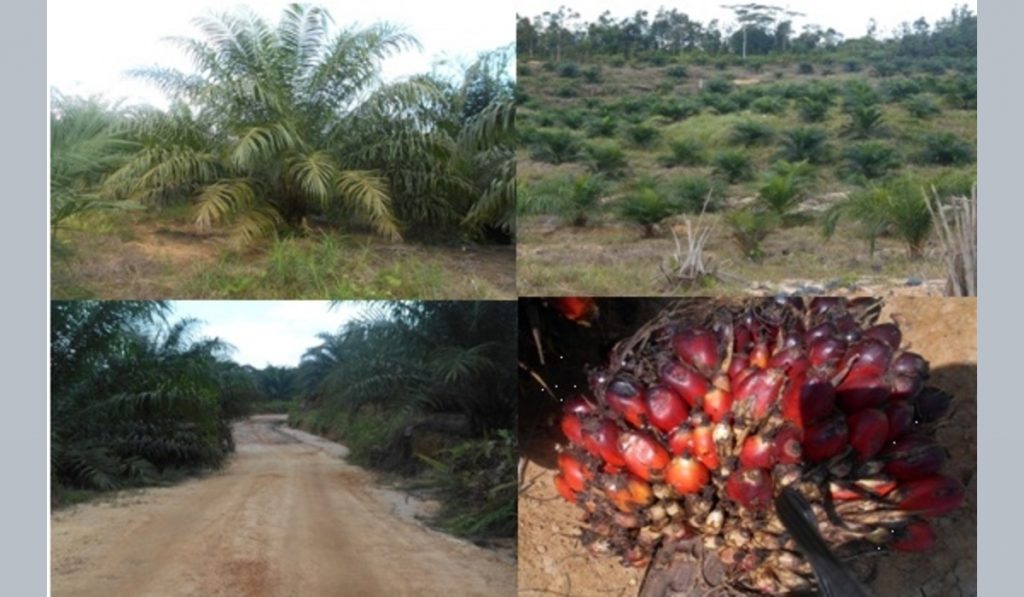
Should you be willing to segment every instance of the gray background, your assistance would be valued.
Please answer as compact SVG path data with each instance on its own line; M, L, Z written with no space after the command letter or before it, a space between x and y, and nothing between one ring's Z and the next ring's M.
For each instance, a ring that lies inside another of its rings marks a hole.
M45 2L32 1L4 4L2 21L4 25L0 40L0 171L3 182L0 199L3 210L0 255L3 262L3 289L0 293L0 377L0 412L3 427L0 438L0 560L0 593L5 595L44 596L47 585L47 493L46 422L47 346L46 320L48 309L46 255L46 202L48 179L46 168L47 93L45 75Z
M46 283L46 160L45 3L15 1L4 6L4 33L0 37L0 62L4 79L0 96L0 164L4 182L0 195L6 227L0 237L5 289L2 293L0 359L3 383L3 431L0 435L0 479L5 490L0 494L0 592L7 595L43 595L46 589L46 532L48 496L46 486ZM1020 188L1024 165L1020 39L1019 31L1024 24L1024 3L1013 0L980 0L979 5L979 192L981 196L979 256L979 513L979 592L983 595L1010 594L1020 581L1020 474L1014 467L1020 461L1024 400L1015 378L1020 367L1020 317L1015 308L1024 287L1021 281L1024 202Z

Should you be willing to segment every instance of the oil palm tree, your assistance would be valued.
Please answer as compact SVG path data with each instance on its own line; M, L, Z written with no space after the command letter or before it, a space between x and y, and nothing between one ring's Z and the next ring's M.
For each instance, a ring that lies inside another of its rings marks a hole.
M73 216L89 211L100 209L123 208L128 205L123 202L108 201L100 192L100 185L106 173L122 164L136 147L124 134L124 114L118 105L107 103L97 98L67 97L55 91L51 96L50 135L51 156L50 165L50 219L52 239L56 241L56 232Z
M392 155L424 150L421 140L431 124L431 107L437 104L438 90L431 80L418 77L383 85L378 76L382 60L419 43L410 35L389 23L332 32L332 18L323 8L294 4L285 9L276 27L246 10L195 19L201 37L170 39L193 61L194 73L159 67L136 69L131 74L157 84L174 103L169 113L148 112L137 117L135 134L143 148L109 178L108 185L120 195L145 199L188 196L196 202L196 223L202 227L231 222L246 240L280 227L301 227L312 214L366 224L383 238L401 239L401 227L395 215L391 185L365 158L367 147L386 145Z

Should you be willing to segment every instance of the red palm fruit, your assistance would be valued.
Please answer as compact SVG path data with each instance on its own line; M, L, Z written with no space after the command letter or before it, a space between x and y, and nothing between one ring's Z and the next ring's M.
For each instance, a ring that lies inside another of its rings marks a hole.
M603 479L603 485L604 493L616 508L622 512L631 512L635 510L635 506L628 482L625 476L621 475L609 475Z
M755 420L759 420L765 417L773 405L779 400L783 382L786 380L785 372L779 369L765 369L750 375L737 385L734 390L734 400L738 403L737 407L746 411Z
M729 498L747 508L753 510L765 508L772 504L773 490L772 476L767 471L760 469L742 469L730 475L726 483L726 493Z
M805 428L802 446L804 456L812 462L819 462L832 457L839 453L846 445L848 437L848 428L845 415L836 411L834 414L820 422Z
M645 394L646 409L648 413L651 424L666 433L676 429L689 415L689 409L683 399L674 391L663 385L656 385L648 388Z
M930 550L935 544L937 537L932 525L928 521L920 520L911 523L895 532L894 538L890 544L896 550L907 552L922 552Z
M791 330L782 337L781 342L776 348L776 353L794 348L803 348L803 334L800 332L795 330Z
M882 407L882 411L886 414L888 422L888 429L886 441L890 442L904 435L910 431L914 424L914 409L908 401L904 399L894 399L885 403Z
M753 337L749 327L742 324L734 325L733 331L734 345L734 354L739 353L747 353L753 345Z
M808 346L817 341L835 337L837 333L836 327L831 322L825 322L809 329L804 335L804 344Z
M807 354L812 366L819 367L827 363L836 362L842 357L847 347L847 342L837 337L826 337L815 341L809 344Z
M821 420L833 412L835 405L835 390L832 384L824 380L796 377L791 379L783 396L782 412L785 419L793 423L802 429L809 425Z
M801 462L802 452L801 440L803 435L801 430L792 424L786 424L778 430L774 437L775 453L780 464L796 464Z
M749 468L770 469L776 463L776 448L774 442L759 434L746 437L740 451L739 459L740 463L743 468Z
M922 378L915 376L896 375L892 378L891 393L891 398L910 398L915 396L920 392L923 387L923 382Z
M902 340L902 334L898 327L892 323L884 323L875 325L865 330L862 334L862 338L869 338L882 341L888 345L893 349L898 349Z
M900 481L924 478L935 474L940 470L946 459L946 450L929 437L918 435L910 435L897 440L882 452L880 456L885 462L884 470Z
M643 480L633 476L630 476L627 481L627 488L629 492L631 501L635 504L646 506L653 500L653 492L650 484Z
M618 446L624 460L626 468L634 474L644 480L650 480L652 476L665 468L670 458L668 452L655 440L648 435L637 432L623 432L618 439Z
M919 354L912 352L904 352L894 358L890 366L890 371L895 374L923 378L927 378L929 374L929 366L927 361Z
M842 297L813 297L809 304L808 309L814 318L819 318L833 310L844 309L848 302L846 298Z
M678 393L691 407L699 405L700 401L710 388L708 379L690 367L676 362L667 362L659 369L659 379L666 385Z
M917 420L923 423L928 423L936 421L942 418L949 412L952 402L952 395L934 387L929 387L923 389L914 399L914 407Z
M793 376L803 373L810 367L811 363L806 357L802 348L797 346L778 351L771 358L768 363L768 368L774 368L786 371L789 376Z
M649 414L641 391L635 383L629 380L621 378L616 378L610 383L605 391L605 399L611 410L619 414L632 425L638 428L642 427Z
M693 430L688 426L684 426L678 428L669 434L667 440L669 451L674 455L680 455L686 453L692 453L694 444L693 437Z
M829 486L830 493L833 500L842 501L846 501L862 499L867 494L879 497L883 497L897 487L896 481L887 477L879 477L875 478L860 479L851 483L845 482L841 483L833 481Z
M755 368L762 369L766 368L770 359L771 352L765 340L761 340L756 343L749 356L750 365Z
M560 423L561 430L568 440L578 445L583 443L582 435L583 417L594 413L594 407L582 397L577 396L566 401L563 406L563 416Z
M730 362L727 372L726 372L732 384L735 385L738 381L738 377L746 370L750 368L749 361L749 357L745 354L734 353Z
M561 496L569 502L575 504L577 500L576 494L569 485L563 474L559 474L555 476L554 481L556 489Z
M903 483L893 493L893 497L899 508L906 511L915 512L927 517L935 517L944 515L961 506L965 497L965 490L962 484L955 479L942 475L936 475Z
M885 444L888 432L888 419L883 411L875 409L865 409L848 416L849 442L862 462L871 458L881 450Z
M568 453L562 452L558 458L558 466L567 484L576 492L584 490L585 481L593 478L593 474L587 469L574 457Z
M692 434L692 453L709 469L714 470L718 468L720 464L714 439L713 425L701 425L694 428Z
M873 370L857 369L858 373L852 372L835 388L839 406L847 413L853 413L868 408L875 408L885 403L891 395L890 385L879 375L874 374Z
M894 350L886 343L876 339L865 339L851 345L839 364L838 369L843 371L848 365L850 368L847 377L865 378L870 377L881 377L888 369Z
M583 321L588 322L596 318L598 313L596 304L593 298L585 297L560 297L552 299L552 306L561 313L568 319L572 321Z
M713 333L704 329L686 329L676 334L673 338L673 345L676 354L682 362L689 364L704 373L709 374L717 369L719 361L718 341Z
M590 453L603 459L605 463L614 468L624 467L626 463L618 447L619 432L614 422L610 420L604 420L597 424L592 426L585 426L582 433L582 445Z
M733 394L727 389L717 385L705 395L703 402L703 409L708 415L713 422L719 422L731 411L734 400ZM722 385L728 385L727 381Z
M698 460L692 457L683 455L675 457L671 460L665 473L665 481L681 495L697 493L708 484L710 477L708 469Z

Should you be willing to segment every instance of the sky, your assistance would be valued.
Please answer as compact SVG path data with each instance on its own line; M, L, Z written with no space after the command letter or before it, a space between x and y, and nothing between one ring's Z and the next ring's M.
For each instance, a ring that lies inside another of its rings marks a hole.
M283 0L181 0L161 2L132 0L105 0L101 2L83 2L76 0L48 0L47 53L49 86L69 95L102 95L110 99L125 99L130 103L146 102L163 107L167 105L164 96L146 83L130 80L122 74L130 68L156 65L189 69L190 63L175 46L159 41L168 36L197 36L197 31L191 23L193 18L246 6L271 23L276 24L284 8L290 3ZM487 2L418 2L407 0L373 0L365 2L343 2L339 0L323 0L315 3L327 8L339 29L357 23L364 25L385 21L403 26L421 42L422 52L411 50L393 57L385 63L384 76L388 79L429 71L436 57L469 63L480 53L515 43L515 13L510 0Z
M874 18L879 26L879 34L885 37L902 22L912 22L923 16L931 23L948 16L955 6L965 4L977 14L977 0L971 0L800 0L755 0L760 4L779 6L808 16L794 18L794 30L799 32L804 24L817 24L826 29L832 27L848 38L862 37L866 32L869 19ZM717 18L722 24L735 23L734 13L720 5L748 4L748 0L677 0L673 2L654 0L515 0L514 5L518 15L532 17L547 11L556 11L562 4L579 13L584 21L592 20L608 9L614 17L632 16L637 10L646 9L653 16L661 6L675 9L705 23Z
M193 318L201 321L196 330L196 337L217 337L235 347L231 355L234 361L260 368L270 365L281 366L297 366L306 350L320 343L316 335L322 332L334 333L347 321L358 317L367 304L359 301L344 301L332 308L328 301L172 301L173 314L170 320L175 321L184 318Z

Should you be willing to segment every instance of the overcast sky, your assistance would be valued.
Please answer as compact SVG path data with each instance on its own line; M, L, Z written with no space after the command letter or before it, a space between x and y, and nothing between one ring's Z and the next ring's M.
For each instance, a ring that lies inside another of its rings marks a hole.
M832 27L848 38L864 36L871 17L877 21L880 35L886 36L903 21L912 22L923 16L931 23L948 16L955 6L966 4L973 12L977 12L977 0L963 2L940 0L794 0L783 1L758 0L760 4L780 6L808 16L794 18L795 31L799 32L804 24L816 24L826 28ZM704 23L717 18L722 24L734 22L734 13L720 5L747 4L742 0L711 1L705 0L678 0L671 2L640 0L516 0L514 4L517 14L531 18L546 11L557 11L559 6L564 5L578 12L584 21L592 20L608 9L615 17L632 16L638 10L648 10L652 18L659 7L674 8Z
M49 85L67 94L89 95L101 94L109 98L126 98L133 103L145 101L162 106L166 105L162 94L146 84L124 78L123 72L133 67L158 65L187 69L191 66L176 47L159 40L169 36L198 36L190 20L214 12L226 12L243 4L275 25L288 2L281 0L170 0L166 1L110 0L87 2L76 0L48 0L47 53ZM402 25L422 43L423 51L404 52L385 63L385 77L391 78L429 71L434 59L443 57L469 62L481 52L495 49L515 42L515 13L510 0L483 2L420 2L409 0L371 0L363 2L343 2L339 0L324 0L315 3L327 8L339 28L355 23L366 25L381 21Z
M171 319L193 318L201 321L196 330L198 337L218 337L235 347L232 357L236 362L262 368L268 365L283 366L297 366L305 351L321 342L315 335L324 332L336 333L344 323L360 315L367 303L356 301L343 301L332 309L328 301L175 301L171 302L174 312Z

